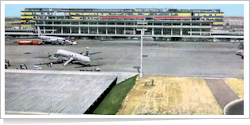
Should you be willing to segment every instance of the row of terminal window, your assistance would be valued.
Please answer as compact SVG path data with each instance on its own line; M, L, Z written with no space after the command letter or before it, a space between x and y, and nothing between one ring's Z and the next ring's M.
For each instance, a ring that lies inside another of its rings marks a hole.
M194 12L190 13L78 13L80 12L72 13L63 13L65 12L60 13L56 13L48 12L49 13L43 12L21 12L21 15L63 15L61 16L66 15L93 15L106 16L111 15L115 16L115 15L119 16L134 15L147 15L145 16L149 15L152 16L156 15L160 15L177 16L224 16L224 14L218 13L192 13Z
M86 22L53 22L55 23L49 22L45 22L45 24L56 24L56 25L60 24L64 24L79 25L137 25L137 23L130 23L132 22L124 23L119 23L121 22L117 23L99 22L100 23L94 22L88 22L90 23ZM147 23L147 25L157 25L172 26L182 26L180 25L185 26L208 26L212 24L210 23ZM44 22L42 21L37 21L36 24L44 24ZM22 22L22 24L32 24L28 22L28 21L26 22Z

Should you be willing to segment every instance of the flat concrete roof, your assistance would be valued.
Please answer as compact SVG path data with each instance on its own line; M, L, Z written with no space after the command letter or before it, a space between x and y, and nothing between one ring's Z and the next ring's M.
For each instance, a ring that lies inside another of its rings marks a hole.
M51 71L21 70L17 70L9 69L5 71L5 111L7 115L9 111L10 112L19 112L20 115L24 112L43 113L47 113L78 114L82 114L88 110L88 109L101 95L112 83L116 82L117 76L103 73L91 72L85 73L87 72L65 71Z

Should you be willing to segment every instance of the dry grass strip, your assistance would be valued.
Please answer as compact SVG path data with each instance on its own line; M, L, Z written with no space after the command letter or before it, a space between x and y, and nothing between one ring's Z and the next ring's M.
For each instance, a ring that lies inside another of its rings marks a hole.
M224 79L224 80L228 85L235 93L239 98L244 98L244 79L230 78L226 78L228 79Z
M208 87L206 83L203 79L194 78L176 77L146 76L140 80L138 77L136 83L130 92L123 101L122 108L118 111L116 115L222 115L223 113L222 109L219 106L216 100Z

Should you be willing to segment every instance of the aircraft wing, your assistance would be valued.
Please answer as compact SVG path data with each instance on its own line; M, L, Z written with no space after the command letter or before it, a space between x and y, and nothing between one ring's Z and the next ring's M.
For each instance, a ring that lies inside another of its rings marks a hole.
M70 44L74 44L69 40L65 40L65 42L66 42Z
M89 56L95 55L103 52L92 52L94 53L89 53ZM83 54L85 52L82 52L78 54Z
M73 60L73 57L70 57L70 59L66 61L63 65L65 66L66 65Z
M41 38L42 40L47 42L51 42L52 41L48 38Z
M60 41L57 39L53 38L49 38L50 41Z
M103 52L92 52L94 53L89 53L90 57L92 55L98 54Z

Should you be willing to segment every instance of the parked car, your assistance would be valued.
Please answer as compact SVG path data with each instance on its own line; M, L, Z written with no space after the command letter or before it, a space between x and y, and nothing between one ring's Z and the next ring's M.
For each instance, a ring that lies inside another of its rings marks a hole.
M34 66L33 69L36 70L42 70L42 67L36 66Z

